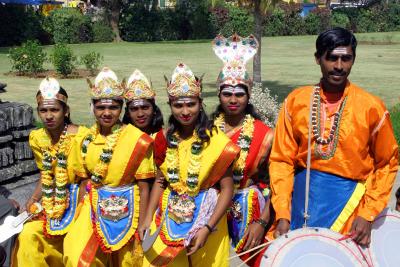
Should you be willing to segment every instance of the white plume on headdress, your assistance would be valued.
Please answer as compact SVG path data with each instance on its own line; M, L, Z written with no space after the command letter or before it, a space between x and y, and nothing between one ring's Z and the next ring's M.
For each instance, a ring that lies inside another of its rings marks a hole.
M235 34L227 38L220 35L215 38L212 43L213 49L218 58L220 58L225 64L232 61L239 61L244 65L251 59L252 59L257 52L259 45L258 41L253 35L243 38Z
M39 89L44 100L45 99L56 99L57 93L59 92L60 88L59 82L56 79L48 77L44 79L43 79L39 86Z
M151 87L151 85L149 81L140 70L136 69L135 69L133 73L131 75L128 80L128 86L132 83L136 81L140 80L146 83L147 86Z
M115 81L118 81L117 75L110 69L108 67L104 67L98 75L96 76L95 81L95 86L98 87L100 83L104 80L108 78L110 78Z

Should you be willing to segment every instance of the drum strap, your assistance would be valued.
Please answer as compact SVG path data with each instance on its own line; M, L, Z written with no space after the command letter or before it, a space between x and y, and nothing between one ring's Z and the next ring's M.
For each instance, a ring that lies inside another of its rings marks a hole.
M309 217L310 217L308 213L309 197L310 174L311 162L311 144L312 124L312 109L314 93L315 88L311 94L310 107L309 121L308 130L308 139L307 152L306 173L306 179L305 198L304 219L304 223L303 227L307 227L307 221Z

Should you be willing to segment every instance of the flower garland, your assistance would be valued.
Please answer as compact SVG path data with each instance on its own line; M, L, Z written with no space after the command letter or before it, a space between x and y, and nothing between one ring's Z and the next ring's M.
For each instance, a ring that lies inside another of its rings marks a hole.
M102 185L102 182L106 175L108 171L108 167L110 162L112 158L113 152L119 138L122 128L118 123L112 129L112 133L106 137L106 142L102 152L100 155L98 163L97 163L91 176L92 185L95 187L98 187ZM85 137L82 144L81 153L83 159L85 159L88 149L89 144L93 141L95 136L99 133L98 125L96 124L90 129L91 133Z
M201 165L202 153L202 147L201 140L194 133L195 140L192 144L191 149L191 155L187 172L187 178L185 182L179 176L179 169L180 171L179 162L180 162L179 157L178 147L179 143L177 134L174 134L171 138L171 143L173 147L168 147L166 153L167 175L166 179L170 184L173 189L179 194L187 194L191 196L196 196L199 191L198 179Z
M337 146L339 133L340 123L343 111L347 100L347 95L344 99L340 105L338 112L334 113L334 117L329 134L327 139L323 138L323 134L321 132L321 103L320 88L319 86L315 86L313 94L313 99L311 119L312 125L312 131L315 138L315 152L316 156L322 159L326 160L331 158L335 153ZM322 145L329 145L326 151L322 151Z
M43 170L41 171L42 189L42 205L48 218L51 219L60 220L69 203L67 191L68 174L67 173L67 162L66 151L69 146L70 139L66 138L68 126L66 123L63 131L58 142L53 146L44 149L42 162L43 166ZM52 164L55 159L56 161L56 166L53 173L52 168ZM54 158L51 152L56 152L56 156Z
M247 114L243 122L241 131L238 139L237 144L241 149L239 157L233 164L233 179L236 186L239 186L240 182L243 178L246 161L249 151L254 132L254 123L255 119L249 114ZM215 119L214 124L218 127L225 132L225 117L224 113L220 113L218 117Z

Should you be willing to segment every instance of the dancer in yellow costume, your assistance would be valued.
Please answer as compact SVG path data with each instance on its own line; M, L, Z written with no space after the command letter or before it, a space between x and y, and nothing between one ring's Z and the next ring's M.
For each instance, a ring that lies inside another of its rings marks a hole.
M58 81L52 78L46 78L41 83L36 97L38 105L37 110L39 116L45 127L31 132L29 138L30 145L34 153L36 163L41 172L40 179L31 198L27 202L25 206L28 211L33 203L41 201L44 211L35 219L25 224L23 230L19 235L12 266L62 266L63 244L64 237L73 223L77 212L79 182L72 169L73 154L72 150L88 132L87 128L72 124L69 116L70 112L67 102L68 96L65 90L59 85Z
M93 111L97 122L83 141L74 166L75 172L81 177L87 178L87 191L82 208L76 222L67 235L64 244L64 265L69 266L141 266L143 256L136 231L147 205L148 183L144 180L155 176L150 167L143 159L151 157L153 139L132 125L123 125L119 120L123 104L123 92L124 84L119 83L114 72L105 67L96 77L94 85L90 85Z
M233 184L231 164L241 150L220 131L210 123L202 107L201 90L201 85L187 66L181 63L177 67L167 88L172 115L169 120L169 127L165 135L158 135L155 141L155 152L157 161L168 185L165 191L159 182L154 185L144 226L151 225L152 233L157 226L161 225L161 231L152 247L145 253L144 266L228 266L229 248L229 240L226 217L226 211L230 204L233 193ZM152 222L153 215L159 200L160 204Z
M163 118L161 111L155 102L155 93L150 82L140 71L136 69L129 78L125 89L124 96L126 103L125 113L123 117L123 124L131 124L138 128L149 135L154 139L157 134L162 134ZM153 168L155 175L157 170L153 157L149 159L153 162L149 163Z

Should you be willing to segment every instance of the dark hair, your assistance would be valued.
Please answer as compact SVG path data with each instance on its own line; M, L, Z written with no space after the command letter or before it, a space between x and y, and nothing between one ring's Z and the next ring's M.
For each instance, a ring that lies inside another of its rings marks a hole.
M258 120L262 120L261 116L260 115L252 104L248 102L244 111L246 113L244 114L249 114L254 118ZM212 114L211 116L214 121L219 115L219 114L224 113L224 111L221 104L219 104L216 109ZM249 101L250 97L248 90L248 87L244 85L241 84L237 85L241 87L245 90L247 96ZM226 85L224 85L220 87L220 88L218 96L220 100L220 94L222 89L228 86Z
M146 99L151 103L153 110L153 115L151 123L149 128L149 132L145 133L149 134L155 133L161 130L164 124L163 117L162 113L160 109L156 104L154 99ZM129 115L129 105L131 101L126 103L125 112L122 121L125 124L133 124Z
M210 138L210 135L212 136L212 132L215 128L216 129L212 122L212 121L209 120L207 115L204 110L202 104L202 100L203 99L199 98L200 106L200 110L196 123L195 130L198 136L201 140L201 143L209 142ZM166 136L168 147L174 147L174 144L171 143L173 133L181 128L181 124L177 121L173 115L171 114L168 121L168 127L167 131ZM207 130L208 130L210 134L209 136L207 133ZM170 104L171 106L171 102L169 102Z
M395 195L398 200L400 197L400 187L399 187L396 192Z
M67 114L64 119L64 123L68 124L66 125L72 124L72 120L70 118L70 114ZM66 91L63 87L60 87L60 90L57 92L59 93L67 98L68 98L68 95ZM69 107L65 102L58 100L62 107L64 111L68 109L67 108L69 109ZM41 93L39 90L36 95L37 98Z
M352 50L353 54L353 58L355 59L356 55L357 40L353 33L343 28L339 27L335 27L335 28L328 30L324 32L319 35L316 41L316 48L315 57L320 58L326 52L330 53L336 48L340 46L347 46L351 45Z

